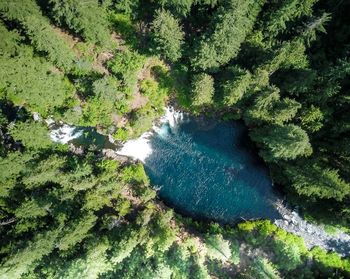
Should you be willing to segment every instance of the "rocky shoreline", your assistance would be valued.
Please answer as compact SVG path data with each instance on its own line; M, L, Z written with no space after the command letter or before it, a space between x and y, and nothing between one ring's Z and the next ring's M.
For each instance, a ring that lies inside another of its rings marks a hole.
M350 255L350 235L338 230L333 234L327 233L324 226L315 224L305 221L297 211L292 209L280 199L276 204L276 208L282 217L283 218L274 220L274 224L280 228L303 238L306 245L309 249L315 246L321 247L329 251L334 251L344 257ZM114 150L107 148L103 148L101 151L101 155L121 162L121 163L125 163L131 160L135 160L123 154L120 154ZM67 131L60 131L58 128L56 137L63 142L66 138L71 139L76 137L77 135L73 133L74 129ZM72 152L81 156L84 151L82 147L78 147L71 143L69 145ZM174 108L167 111L168 115L164 117L176 122L175 118L180 117L180 112L173 120L169 115L173 117L175 116L171 114L175 112ZM52 133L52 129L55 123L52 119L47 119L45 120ZM34 115L33 117L35 121L40 121L41 119L39 115ZM155 124L160 125L164 119L158 119ZM115 144L114 141L111 141L111 137L106 136L110 142ZM65 125L69 128L73 128L68 125ZM61 123L60 127L65 124Z
M339 254L344 257L350 255L350 235L338 230L333 234L330 234L325 231L325 227L322 225L313 224L304 220L296 210L292 210L289 206L285 204L281 201L276 203L276 208L281 215L283 219L278 219L274 221L274 224L286 231L292 233L301 237L304 239L306 245L309 249L315 246L321 247L329 251L333 251Z

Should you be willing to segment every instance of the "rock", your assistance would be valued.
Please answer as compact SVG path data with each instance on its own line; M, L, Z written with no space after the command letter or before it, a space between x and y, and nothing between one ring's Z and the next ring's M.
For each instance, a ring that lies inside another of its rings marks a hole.
M127 162L128 160L129 162L129 157L123 156L122 155L118 155L114 150L110 149L102 149L102 152L103 156L104 156L111 159L119 161L123 163Z
M46 119L45 122L46 122L48 126L50 126L56 122L52 119L50 118Z
M82 113L82 109L81 106L77 106L73 107L72 111L73 109L73 111L78 113L81 114Z
M83 155L84 153L84 149L82 147L78 147L72 144L69 144L69 150L73 153L77 155Z
M287 215L283 215L283 218L286 220L290 220L292 218L290 216L286 214Z
M40 121L41 119L41 117L39 113L38 112L34 112L33 115L34 122L35 121Z
M108 134L108 139L111 143L115 143L115 141L112 135L110 134Z
M108 130L108 134L114 134L115 133L117 129L116 126L112 125L109 127L108 126L107 132Z

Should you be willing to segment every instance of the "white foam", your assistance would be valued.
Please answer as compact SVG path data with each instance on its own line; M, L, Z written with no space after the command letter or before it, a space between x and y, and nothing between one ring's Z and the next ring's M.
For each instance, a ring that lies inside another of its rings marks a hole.
M176 111L175 110L173 107L166 107L165 110L165 114L160 120L161 123L169 123L169 125L171 128L175 128L179 121L180 123L181 119L182 121L184 116L182 112Z
M127 141L123 146L122 149L118 150L116 153L120 155L131 157L135 159L137 159L143 162L144 163L147 157L151 155L152 153L152 148L150 144L150 140L149 138L152 134L152 132L147 132L143 134L138 139L132 140Z
M116 151L117 154L134 158L139 160L144 163L147 158L151 155L153 151L150 142L150 137L155 133L159 134L162 137L166 137L169 133L168 128L161 125L168 123L171 130L174 130L179 122L183 120L183 113L176 111L171 107L166 107L164 116L160 118L161 127L153 126L152 131L144 133L138 139L132 140L127 141L120 150Z
M56 129L51 130L50 134L50 138L55 142L65 144L76 138L80 137L83 133L83 131L81 130L77 130L75 127L65 124L64 125L59 127Z

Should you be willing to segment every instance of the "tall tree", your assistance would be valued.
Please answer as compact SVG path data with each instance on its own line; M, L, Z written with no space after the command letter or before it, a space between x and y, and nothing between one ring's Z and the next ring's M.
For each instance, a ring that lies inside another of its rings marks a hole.
M214 92L214 79L210 75L203 73L196 75L193 78L191 86L192 88L192 105L195 106L199 106L211 104L213 100L212 100Z
M268 162L277 162L280 160L289 160L294 159L300 156L307 156L311 154L312 150L307 133L298 126L291 124L286 125L267 125L256 129L251 132L251 137L254 141L258 142L261 146L261 151L258 153Z
M160 54L164 55L168 59L173 62L177 61L181 56L181 49L183 44L184 38L184 33L181 28L178 21L169 11L165 10L158 10L152 23L154 41L156 45L156 48Z
M241 45L247 35L252 29L255 21L260 11L262 5L264 0L254 1L234 0L223 6L219 7L212 20L210 31L206 33L201 37L197 46L195 49L195 53L191 62L192 66L196 69L217 71L219 67L226 64L238 54Z

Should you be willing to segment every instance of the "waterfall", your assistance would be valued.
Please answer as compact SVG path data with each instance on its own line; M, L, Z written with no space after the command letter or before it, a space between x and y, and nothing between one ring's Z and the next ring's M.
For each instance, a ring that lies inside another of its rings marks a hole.
M127 141L120 150L116 151L117 154L120 155L131 157L135 159L138 159L144 163L147 157L152 154L152 149L150 143L150 139L149 139L152 134L152 132L147 132L143 134L137 139Z
M150 139L152 135L157 134L162 137L165 137L169 135L170 131L175 132L178 123L183 120L184 116L182 112L177 111L172 107L164 107L165 114L159 119L158 124L153 126L151 130L142 134L139 138L127 141L121 149L115 151L116 154L131 157L139 160L144 163L147 157L152 154L152 147L150 143ZM73 140L82 136L84 131L83 129L68 125L69 124L58 125L51 119L47 119L46 122L50 129L50 138L55 142L63 144L66 144ZM109 141L113 143L113 142L109 136Z
M76 138L80 137L83 133L83 131L81 130L79 130L75 127L65 124L64 125L56 128L57 129L52 129L50 133L50 137L53 141L58 143L65 144Z
M175 131L178 123L183 120L184 116L182 112L177 111L171 107L166 107L164 116L161 117L159 121L160 125L159 126L155 125L153 126L152 130L141 135L138 139L130 140L125 143L121 149L116 151L117 154L134 158L139 160L144 163L148 156L152 155L152 147L150 143L150 138L154 133L158 134L162 137L166 137L169 133L169 128L168 130L167 123L169 126L170 130Z

